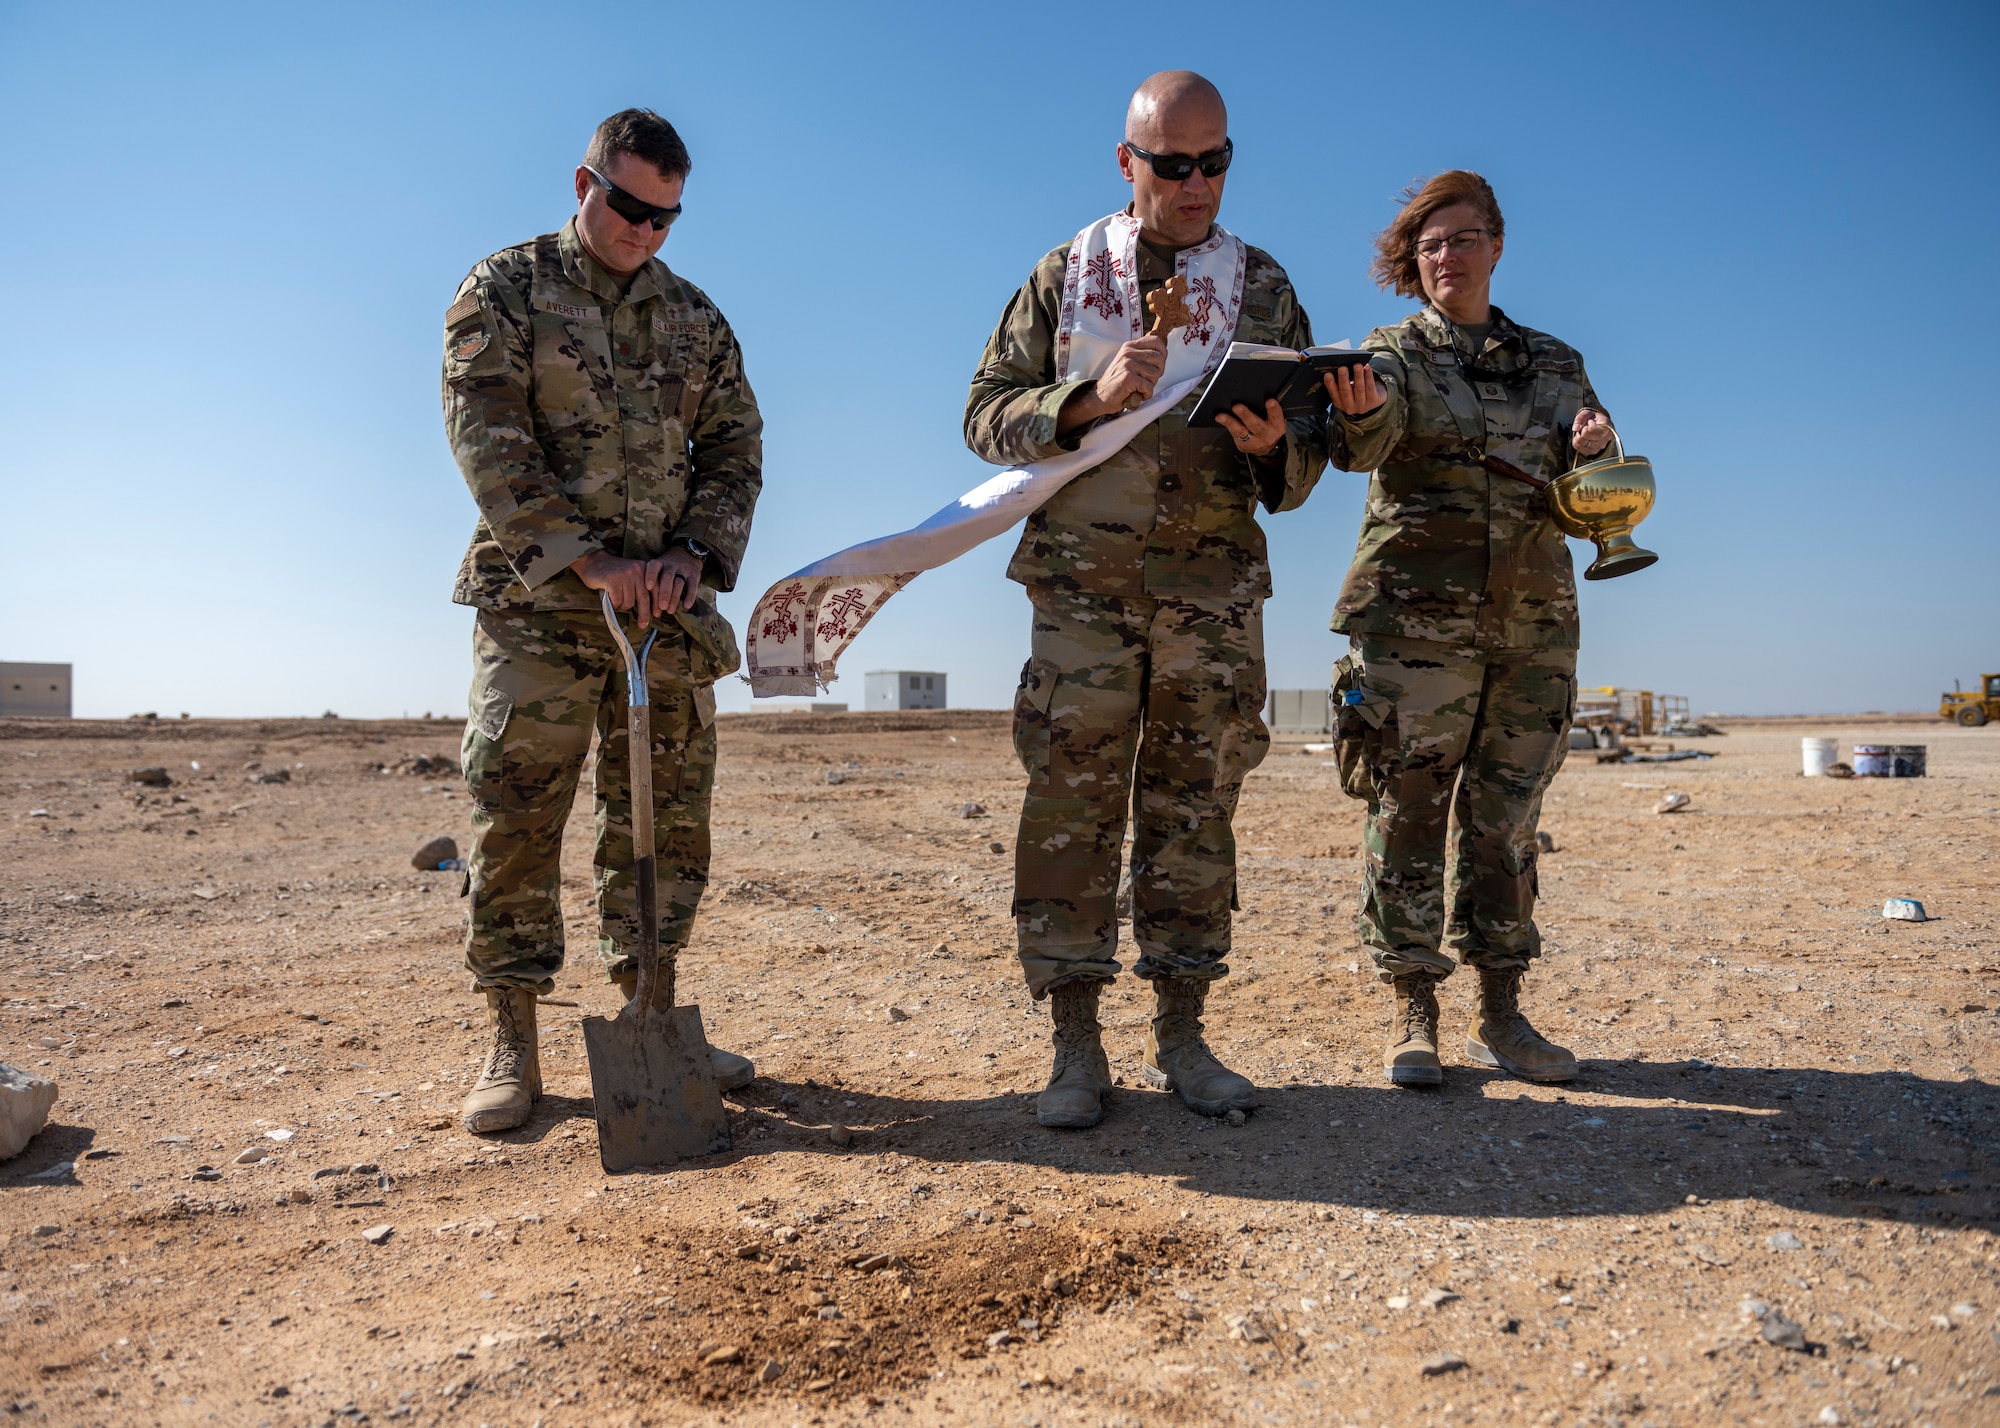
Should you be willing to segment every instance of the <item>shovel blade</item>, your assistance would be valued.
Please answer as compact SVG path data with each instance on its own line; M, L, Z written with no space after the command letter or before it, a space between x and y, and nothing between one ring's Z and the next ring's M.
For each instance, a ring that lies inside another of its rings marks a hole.
M650 1016L637 1015L636 1002L617 1018L585 1017L582 1023L592 1083L603 1170L613 1174L730 1149L731 1137L698 1007L686 1005L657 1010Z

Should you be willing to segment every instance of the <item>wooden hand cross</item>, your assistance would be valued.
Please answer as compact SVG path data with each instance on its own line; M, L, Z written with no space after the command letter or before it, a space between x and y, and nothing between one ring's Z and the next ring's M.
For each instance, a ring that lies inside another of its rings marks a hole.
M1146 304L1154 319L1147 335L1166 335L1193 322L1184 300L1189 290L1184 275L1177 274L1146 298Z
M1192 322L1192 316L1184 303L1189 288L1184 275L1177 274L1145 298L1146 305L1152 316L1152 322L1147 335L1167 337L1176 329L1187 326ZM1124 410L1133 410L1144 402L1135 392L1124 402Z

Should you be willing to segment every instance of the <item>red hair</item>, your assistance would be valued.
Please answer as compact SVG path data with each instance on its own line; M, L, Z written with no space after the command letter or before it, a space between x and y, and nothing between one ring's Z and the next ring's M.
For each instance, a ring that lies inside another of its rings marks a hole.
M1441 209L1463 203L1479 209L1495 240L1504 236L1504 220L1492 188L1479 173L1454 169L1408 186L1399 197L1404 206L1389 226L1376 236L1371 275L1380 287L1389 288L1400 296L1421 299L1425 296L1415 251L1415 243L1431 216Z

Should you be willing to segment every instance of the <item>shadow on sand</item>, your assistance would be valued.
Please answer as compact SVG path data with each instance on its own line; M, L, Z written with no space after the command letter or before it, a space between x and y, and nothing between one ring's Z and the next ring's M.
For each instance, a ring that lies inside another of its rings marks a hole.
M1837 1214L1991 1224L2000 1218L1994 1151L2000 1147L2000 1094L1984 1081L1932 1081L1904 1072L1839 1072L1801 1068L1721 1068L1695 1062L1590 1061L1572 1086L1532 1088L1481 1068L1452 1067L1440 1092L1369 1086L1296 1084L1263 1090L1263 1107L1240 1127L1194 1115L1165 1093L1120 1087L1101 1126L1089 1131L1054 1131L1035 1124L1032 1096L925 1098L763 1078L732 1097L736 1150L683 1164L725 1166L777 1150L845 1155L895 1153L939 1164L1003 1162L1085 1174L1158 1176L1185 1190L1234 1199L1424 1215L1556 1217L1647 1214L1693 1201L1752 1198ZM588 1099L550 1097L529 1125L501 1140L537 1141L571 1116L591 1117ZM834 1120L855 1128L851 1147L835 1146L826 1129ZM1570 1102L1571 1090L1593 1092L1589 1106Z

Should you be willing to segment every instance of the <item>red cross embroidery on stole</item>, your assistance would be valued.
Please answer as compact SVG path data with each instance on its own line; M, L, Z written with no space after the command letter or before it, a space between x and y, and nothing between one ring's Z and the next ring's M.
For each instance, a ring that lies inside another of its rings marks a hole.
M852 587L830 596L821 608L816 629L821 641L842 639L849 636L848 620L859 613L867 603L866 593L860 588Z
M1212 277L1205 276L1194 279L1189 286L1189 296L1194 299L1189 324L1182 329L1182 341L1186 344L1199 343L1206 346L1212 339L1214 333L1209 318L1221 307L1218 290Z
M772 598L770 617L761 628L761 636L787 642L798 634L799 625L795 607L803 603L806 593L803 584L795 582Z
M1085 309L1096 308L1105 319L1124 313L1123 303L1115 280L1123 275L1122 265L1109 251L1093 254L1085 264L1086 281L1095 283L1096 287L1085 294L1080 301Z

